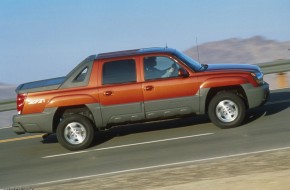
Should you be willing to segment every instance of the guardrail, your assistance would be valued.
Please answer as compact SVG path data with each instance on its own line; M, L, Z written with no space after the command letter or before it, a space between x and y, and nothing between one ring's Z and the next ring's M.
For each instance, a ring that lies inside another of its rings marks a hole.
M271 62L261 63L255 64L257 65L261 68L264 74L282 73L285 72L290 71L290 59L286 59L288 60L279 60Z
M271 62L261 63L255 64L257 65L261 68L264 74L281 73L285 72L290 71L290 59L286 59L288 60L279 60ZM11 99L9 100L1 100L0 103L0 112L5 111L15 110L16 108L16 101L15 99Z
M14 110L16 109L16 100L14 99L10 99L8 100L0 100L0 112Z

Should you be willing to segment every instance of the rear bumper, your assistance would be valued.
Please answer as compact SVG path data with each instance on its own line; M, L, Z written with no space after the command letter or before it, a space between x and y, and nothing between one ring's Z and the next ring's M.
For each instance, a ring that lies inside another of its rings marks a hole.
M269 97L269 84L265 82L262 86L256 87L255 87L250 84L248 84L242 85L247 96L248 102L248 104L249 108L253 108L261 106L265 104Z
M23 126L19 123L13 123L12 128L15 133L19 135L19 134L23 134L27 132Z
M17 134L32 133L43 133L41 132L48 133L52 133L53 131L53 117L56 110L56 108L48 108L50 109L46 109L43 113L32 114L22 115L14 115L13 118L13 122L12 127L13 131Z

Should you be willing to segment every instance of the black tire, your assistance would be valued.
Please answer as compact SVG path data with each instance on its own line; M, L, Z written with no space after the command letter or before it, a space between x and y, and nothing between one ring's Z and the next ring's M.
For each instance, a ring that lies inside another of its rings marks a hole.
M56 131L57 138L59 143L65 148L72 151L80 150L88 148L92 143L94 139L94 127L92 123L87 117L80 115L75 114L75 115L68 116L63 119L59 124Z
M217 126L221 128L232 128L241 125L245 118L246 112L246 107L244 102L242 98L232 92L226 91L219 93L213 97L209 104L208 110L208 114L211 121Z

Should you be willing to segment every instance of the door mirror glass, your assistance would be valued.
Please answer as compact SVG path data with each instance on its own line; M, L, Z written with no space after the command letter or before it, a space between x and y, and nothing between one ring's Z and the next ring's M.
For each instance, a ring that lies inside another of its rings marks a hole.
M178 76L185 78L189 77L189 75L188 71L183 68L179 68L178 71Z

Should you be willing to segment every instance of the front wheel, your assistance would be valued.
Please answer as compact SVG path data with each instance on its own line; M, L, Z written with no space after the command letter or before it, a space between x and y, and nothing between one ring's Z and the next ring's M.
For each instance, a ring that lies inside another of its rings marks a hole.
M245 104L241 97L231 92L221 92L214 96L210 102L208 110L208 114L211 121L216 125L221 128L229 128L236 127L240 125L241 125L245 118L246 110Z
M57 128L56 134L59 142L62 146L69 150L75 151L76 150L81 150L89 147L91 144L94 138L94 128L92 123L87 117L80 115L75 114L75 115L68 116L61 121Z

